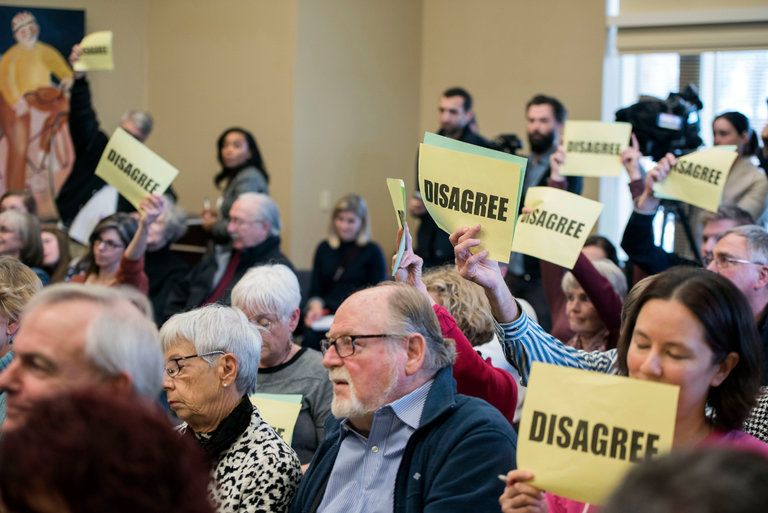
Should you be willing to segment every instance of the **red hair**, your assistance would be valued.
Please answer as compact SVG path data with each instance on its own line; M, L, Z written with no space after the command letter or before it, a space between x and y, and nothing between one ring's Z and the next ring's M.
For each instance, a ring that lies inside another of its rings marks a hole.
M25 426L3 435L0 441L0 495L6 511L36 511L36 506L43 503L58 504L74 512L155 513L214 513L206 492L210 477L199 445L176 432L162 412L150 404L141 404L135 396L109 395L89 390L38 402L33 408Z

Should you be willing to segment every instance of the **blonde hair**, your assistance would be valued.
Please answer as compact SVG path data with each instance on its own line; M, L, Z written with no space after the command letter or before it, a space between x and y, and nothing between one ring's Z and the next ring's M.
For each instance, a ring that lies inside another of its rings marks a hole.
M473 346L480 345L488 342L494 335L494 324L488 300L480 286L464 279L451 265L447 265L429 270L423 277L423 281L438 303L445 308L456 319L458 326Z
M29 300L43 288L40 278L31 269L13 257L2 255L0 259L0 312L11 321L17 321L23 309Z
M363 198L356 194L347 194L338 200L333 208L330 219L328 233L328 243L331 248L336 249L340 246L340 240L336 232L334 225L334 220L340 213L347 212L353 213L360 219L361 225L356 238L356 245L363 246L369 242L370 238L370 226L368 220L367 204Z

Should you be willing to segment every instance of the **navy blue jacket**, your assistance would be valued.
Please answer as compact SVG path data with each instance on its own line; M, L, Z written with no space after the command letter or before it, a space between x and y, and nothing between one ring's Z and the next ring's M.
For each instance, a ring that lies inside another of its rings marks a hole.
M498 499L505 485L495 477L515 468L516 435L510 424L498 411L483 400L457 394L451 366L438 371L426 400L419 427L409 439L397 472L394 494L394 509L395 513L412 512L499 512ZM308 471L303 478L291 507L291 513L314 513L321 501L341 443L340 420L330 415L326 422L326 439L316 452Z

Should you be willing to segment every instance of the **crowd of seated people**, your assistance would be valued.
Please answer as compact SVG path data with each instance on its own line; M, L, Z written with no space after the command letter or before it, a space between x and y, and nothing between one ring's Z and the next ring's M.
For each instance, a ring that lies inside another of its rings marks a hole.
M687 496L684 487L655 490L657 476L694 465L742 466L763 477L768 459L768 313L768 232L759 223L765 221L768 177L751 162L758 152L757 138L743 114L726 111L712 124L716 144L734 144L740 153L728 177L719 211L694 215L702 258L668 253L654 244L653 218L660 205L653 186L666 179L677 158L669 153L645 173L635 137L622 154L634 207L620 244L630 261L620 262L614 242L598 235L588 238L572 270L537 260L536 305L512 295L507 268L476 249L483 226L461 227L447 238L454 255L445 266L418 255L407 225L396 234L405 249L390 281L382 248L372 239L367 201L356 192L342 195L331 211L327 236L317 238L309 281L302 291L298 272L281 248L281 207L269 194L269 176L255 137L246 128L227 128L217 140L219 203L199 214L209 243L201 260L191 267L172 247L185 232L187 214L176 203L175 193L147 196L134 213L119 200L115 213L96 222L84 248L69 238L67 227L87 197L61 198L62 223L41 225L33 196L21 189L0 196L0 481L1 511L79 511L116 510L252 512L317 511L597 511L594 506L542 491L530 483L535 473L516 466L517 428L533 361L677 385L679 392L672 455L632 472L605 509L612 512L652 494ZM96 146L84 143L86 132L104 144L83 74L76 74L71 131L80 151L73 180L91 184ZM554 136L535 130L537 183L572 189L559 170L567 155ZM449 89L440 110L442 131L470 141L470 113L460 89ZM125 116L120 126L142 141L152 127L143 114ZM274 419L254 404L266 396L287 419ZM551 97L537 96L534 111L548 111ZM70 454L88 456L72 469ZM292 436L286 439L281 422L290 422ZM73 64L82 56L78 47L69 58Z

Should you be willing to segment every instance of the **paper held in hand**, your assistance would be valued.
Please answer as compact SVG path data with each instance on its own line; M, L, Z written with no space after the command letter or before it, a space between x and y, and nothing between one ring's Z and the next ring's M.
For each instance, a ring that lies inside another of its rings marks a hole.
M565 162L560 168L560 174L565 175L607 177L621 176L623 166L620 155L623 150L628 146L632 128L630 123L622 122L616 122L608 123L596 121L566 121L563 133L563 145L566 151Z
M476 250L488 249L490 259L508 263L512 243L527 159L425 132L424 141L419 150L419 181L422 198L429 214L443 231L450 233L463 226L483 225L480 234L481 245Z
M667 453L672 448L679 387L670 385L533 362L519 429L517 455L518 468L534 472L535 478L530 484L566 498L601 505L628 471L637 463Z
M113 53L113 35L112 31L100 31L85 36L80 43L82 50L82 54L79 60L73 64L73 69L78 72L101 70L114 70Z
M734 146L723 146L703 150L679 157L667 176L664 180L654 186L654 194L659 198L679 200L715 213L721 202L724 186L731 168L738 155L734 150Z
M404 228L406 223L405 202L405 187L403 179L386 178L387 186L391 197L397 220L398 228ZM395 263L393 266L392 276L394 276L398 268L404 252L406 238L403 234L399 245Z
M597 220L603 208L602 204L584 197L558 189L549 187L533 187L528 189L524 205L533 209L532 213L524 213L518 219L512 250L542 259L569 269L572 269L584 244Z
M178 174L178 170L124 130L118 127L110 139L103 153L96 169L96 174L118 190L133 206L139 209L139 204L149 194L163 194Z

